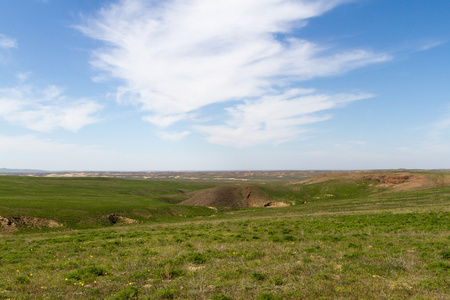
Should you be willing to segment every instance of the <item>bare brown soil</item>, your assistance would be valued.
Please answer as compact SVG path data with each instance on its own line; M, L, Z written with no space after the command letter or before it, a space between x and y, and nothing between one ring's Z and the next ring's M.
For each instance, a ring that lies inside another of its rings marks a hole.
M63 225L53 220L49 219L34 217L29 216L7 217L0 216L0 232L12 232L17 230L22 227L45 228L45 227L54 228L63 226Z
M111 214L107 216L111 225L112 225L120 223L125 224L129 224L140 223L137 220L125 217L115 214Z
M189 199L180 203L182 205L207 206L208 207L232 207L236 208L251 207L272 207L289 206L289 204L274 202L269 202L266 196L256 188L250 185L226 185L191 193L192 197Z
M427 188L435 187L439 185L438 183L432 180L427 176L422 174L402 173L395 173L391 174L369 174L364 176L364 180L365 179L373 180L382 184L377 186L381 188L387 187L387 188L391 187L397 190L413 190Z
M267 203L263 206L266 207L286 207L290 206L290 204L282 202L276 202L272 201Z
M374 181L377 185L378 188L390 188L399 191L415 190L435 187L447 184L450 182L450 176L446 176L438 179L434 179L430 176L423 174L408 172L378 172L356 171L352 171L350 172L335 172L323 174L295 183L298 184L310 184L319 183L331 180L339 179L356 180L354 181L363 180L367 180Z

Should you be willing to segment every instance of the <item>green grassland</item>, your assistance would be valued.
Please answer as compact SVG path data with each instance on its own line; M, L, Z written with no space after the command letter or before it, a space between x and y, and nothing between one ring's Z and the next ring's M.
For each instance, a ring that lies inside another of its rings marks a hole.
M189 197L188 193L216 186L217 182L128 180L105 178L40 178L0 176L0 216L26 215L52 219L65 226L57 228L22 228L12 233L3 233L0 237L0 299L293 299L450 299L450 186L443 184L421 189L400 190L381 186L369 180L336 179L310 184L294 184L287 182L253 184L269 200L296 204L286 207L233 209L229 208L211 208L176 205ZM113 213L138 220L139 224L109 224L107 216ZM438 182L441 174L425 174Z
M117 179L109 178L55 178L15 177L6 176L0 178L0 216L28 215L43 218L49 218L65 225L63 229L97 228L109 225L108 215L113 213L145 222L169 221L174 216L180 215L191 216L212 214L214 210L204 208L173 205L189 198L186 193L200 189L211 187L211 183L192 183Z

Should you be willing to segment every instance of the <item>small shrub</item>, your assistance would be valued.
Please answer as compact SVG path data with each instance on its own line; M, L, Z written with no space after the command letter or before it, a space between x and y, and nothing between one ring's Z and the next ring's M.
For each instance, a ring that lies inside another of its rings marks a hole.
M178 292L178 290L176 289L172 289L166 288L157 291L158 296L162 298L163 299L171 299L175 298L175 297Z
M217 235L212 235L210 238L211 240L216 241L223 241L225 240L221 237Z
M156 277L163 280L170 279L182 276L184 273L185 272L181 269L169 268L166 268L162 269L156 269L154 272L155 277Z
M289 241L287 242L291 241L295 241L295 238L291 235L288 235L284 236L283 240L285 241Z
M140 270L134 271L130 273L130 277L134 279L135 280L139 279L143 279L148 278L150 270L148 269L143 269L145 270Z
M26 284L30 283L30 279L26 276L20 276L18 277L17 277L13 280L18 284Z
M82 278L81 274L83 274L78 270L73 270L75 271L71 271L64 276L68 279L81 280Z
M316 247L308 248L304 249L304 251L308 253L312 253L320 249L322 247L318 246L314 246Z
M257 259L261 258L265 255L263 251L259 251L255 250L253 251L248 254L247 254L246 258L249 260Z
M222 293L218 294L216 294L212 295L211 300L232 300L233 298L229 296Z
M302 260L303 263L307 264L312 262L312 259L309 257L304 257Z
M75 281L82 280L91 279L98 276L102 276L106 274L107 272L106 270L100 267L92 266L91 267L87 267L79 270L70 271L70 272L66 274L65 278L70 279L77 280Z
M288 234L292 232L292 229L284 228L282 230L282 234Z
M360 244L355 244L351 242L349 244L348 242L348 247L350 248L361 249L362 247L362 245Z
M202 264L206 262L206 256L204 254L198 253L191 253L186 257L186 261L197 264Z
M187 248L191 248L191 250L194 246L190 243L186 243L183 245Z
M450 259L450 250L447 250L443 251L440 253L443 259Z
M315 277L318 279L325 280L329 280L330 278L328 274L324 273L318 273Z
M138 299L138 295L139 291L138 288L134 287L127 287L129 288L120 291L114 295L111 299L116 300L121 300Z
M450 272L450 264L445 262L436 262L428 265L428 267L429 269L434 271L435 272Z
M82 269L84 272L84 273L96 276L102 276L106 273L107 273L105 269L104 269L100 267L93 266L89 267Z
M344 256L342 257L349 259L355 259L361 256L362 254L362 252L360 251L355 251L355 252L344 254Z
M283 240L279 237L277 236L273 236L269 238L274 242L280 242Z
M265 280L266 276L265 274L259 273L257 272L253 272L251 275L251 276L254 280L261 281Z
M275 300L279 299L279 298L271 294L267 293L263 293L257 298L260 300Z
M274 284L278 286L283 285L283 278L281 277L277 277L273 279Z
M180 269L173 269L169 271L169 278L173 278L182 276L184 273L184 271Z
M229 270L222 272L218 273L218 276L224 279L232 279L236 277L236 274L232 271L227 271Z

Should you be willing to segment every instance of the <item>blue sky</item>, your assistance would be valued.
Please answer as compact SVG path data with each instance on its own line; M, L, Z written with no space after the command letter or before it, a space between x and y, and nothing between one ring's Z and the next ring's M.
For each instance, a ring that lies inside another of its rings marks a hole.
M245 170L450 168L450 17L450 1L394 0L249 0L245 1L177 0L160 1L132 0L113 1L81 0L0 0L0 167L54 170L106 170L129 171L152 170Z

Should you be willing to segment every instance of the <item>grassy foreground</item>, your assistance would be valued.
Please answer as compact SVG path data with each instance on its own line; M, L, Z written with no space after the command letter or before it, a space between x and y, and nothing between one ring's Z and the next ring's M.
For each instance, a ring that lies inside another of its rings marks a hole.
M11 236L3 237L0 255L0 298L7 299L136 299L221 299L448 299L450 280L450 236L449 232L450 213L432 213L331 215L313 216L288 216L280 220L268 217L251 220L193 222L185 224L157 225L139 225L107 229Z
M199 213L208 208L189 208L193 213L186 218L168 213L142 217L142 224L115 226L92 222L86 230L75 218L77 209L87 211L88 219L96 219L109 212L107 202L111 201L114 211L137 215L136 211L150 211L155 207L163 207L161 212L173 211L177 205L168 203L177 190L192 190L209 187L207 183L187 183L131 181L117 181L101 179L72 179L52 186L52 181L25 181L30 187L25 191L29 198L41 201L26 205L26 201L13 201L14 195L24 195L24 191L17 186L25 179L8 177L9 183L2 186L0 214L29 212L44 217L54 217L70 221L67 226L54 232L26 231L0 236L0 299L291 299L450 299L450 236L449 187L442 187L424 190L390 193L375 192L364 182L343 185L336 182L318 184L305 187L261 187L270 197L301 203L300 199L307 199L306 203L283 208L258 208L217 212L217 216ZM57 197L61 207L88 198L90 204L62 214L58 207L51 209ZM110 186L102 192L105 182Z

